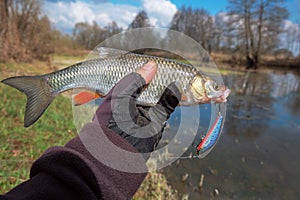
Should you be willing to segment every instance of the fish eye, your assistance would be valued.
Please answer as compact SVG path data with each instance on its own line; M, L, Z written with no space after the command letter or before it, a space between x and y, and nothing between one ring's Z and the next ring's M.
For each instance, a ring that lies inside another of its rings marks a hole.
M214 90L219 90L221 88L217 85L214 85L213 89L214 87Z

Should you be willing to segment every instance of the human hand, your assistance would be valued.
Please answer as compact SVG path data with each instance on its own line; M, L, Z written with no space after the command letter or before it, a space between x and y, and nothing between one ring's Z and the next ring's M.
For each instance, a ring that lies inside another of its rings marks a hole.
M161 138L166 122L180 101L181 96L180 92L175 83L171 83L165 90L156 105L151 107L141 106L136 104L136 100L142 92L145 86L151 82L155 75L156 69L156 64L150 61L137 70L136 72L128 75L118 82L114 88L109 92L97 111L94 120L97 119L101 126L107 127L125 139L141 153L143 153L144 158L148 159L150 153L155 149Z

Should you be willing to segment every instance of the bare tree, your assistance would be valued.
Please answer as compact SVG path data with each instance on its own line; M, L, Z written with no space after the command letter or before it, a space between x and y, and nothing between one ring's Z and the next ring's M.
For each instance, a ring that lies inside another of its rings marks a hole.
M119 27L116 22L112 22L103 28L101 28L95 21L91 26L89 23L85 22L81 22L76 24L73 30L73 37L76 42L81 46L82 46L86 49L92 49L107 38L122 31L122 28Z
M150 23L147 13L145 11L141 11L141 13L140 11L129 26L128 29L132 29L145 27L149 27L151 26Z
M289 49L296 54L300 54L300 25L296 25L288 27L287 28L285 36L285 40L286 44L285 45L287 49Z
M257 66L260 61L260 55L273 49L278 46L279 40L279 35L282 31L281 27L283 20L288 17L288 12L283 6L284 0L230 0L228 9L230 14L230 18L232 29L233 34L237 36L241 36L244 42L242 44L244 48L246 61L247 61L247 69L252 67L257 68Z
M220 13L216 15L215 16L213 24L213 28L212 39L211 44L213 52L214 51L220 51L221 47L224 46L225 46L225 34L224 34L226 30L225 21L221 13Z
M171 22L170 29L182 32L194 39L201 44L204 48L210 52L212 50L214 42L213 42L215 38L217 33L214 29L214 24L213 19L206 10L202 9L193 9L190 7L183 7L176 12Z
M108 25L103 28L108 31L109 36L111 36L119 33L123 31L122 27L119 27L115 21L111 21L113 22L106 24Z
M3 0L1 1L0 2L0 60L5 60L3 59L8 57L7 53L8 53L7 41L6 43L5 40L7 39L8 29L8 21L9 23L8 16L8 0Z
M41 1L35 0L2 0L0 3L0 10L1 22L0 41L1 45L0 52L0 60L13 59L19 61L28 61L34 58L39 58L46 59L50 53L52 53L54 48L50 45L51 41L51 28L50 23L47 17L41 15Z
M96 22L93 22L93 25L88 24L90 23L85 22L76 23L73 31L73 36L75 40L78 44L82 46L86 49L92 49L105 39L107 36L108 38L108 33L103 29L98 26Z

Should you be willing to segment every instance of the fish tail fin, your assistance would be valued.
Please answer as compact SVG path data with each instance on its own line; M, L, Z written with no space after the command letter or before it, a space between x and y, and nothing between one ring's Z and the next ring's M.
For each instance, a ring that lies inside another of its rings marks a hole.
M27 97L27 101L24 119L24 127L28 127L37 121L47 108L53 100L55 98L55 94L49 89L51 89L48 84L45 76L20 76L18 77L13 77L0 81L3 83L17 89L23 93L25 93Z

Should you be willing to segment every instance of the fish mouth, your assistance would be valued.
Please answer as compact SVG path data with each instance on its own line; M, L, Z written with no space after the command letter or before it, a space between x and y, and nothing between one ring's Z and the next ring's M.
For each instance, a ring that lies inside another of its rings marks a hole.
M227 88L225 88L221 95L219 97L213 98L211 99L214 101L218 103L222 103L227 102L227 98L231 92L231 90Z

